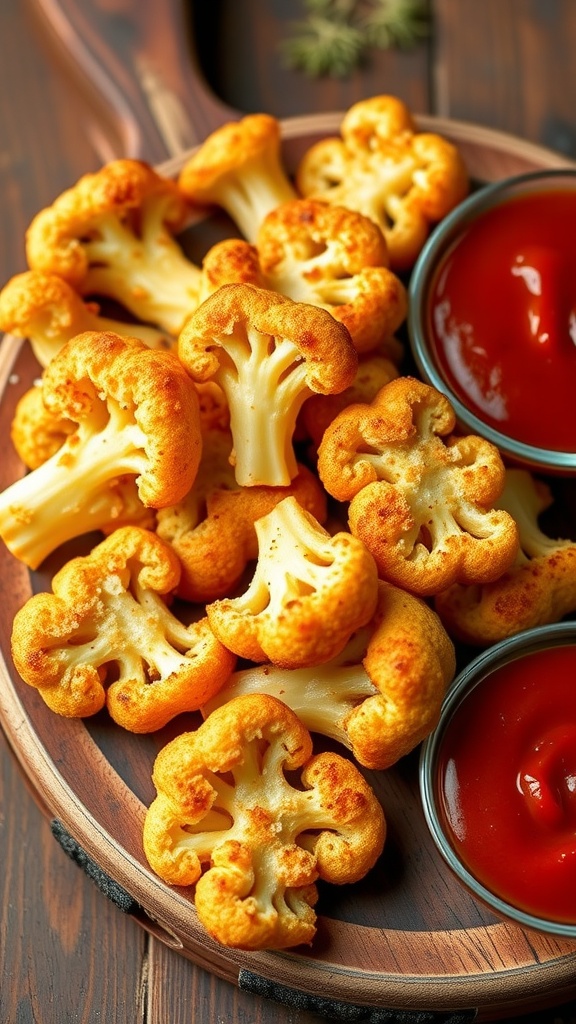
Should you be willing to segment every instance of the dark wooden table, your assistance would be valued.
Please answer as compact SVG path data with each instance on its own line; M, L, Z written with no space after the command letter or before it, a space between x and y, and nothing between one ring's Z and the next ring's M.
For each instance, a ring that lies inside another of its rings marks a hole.
M185 11L175 0L139 4L133 0L2 0L0 7L0 285L24 268L24 232L33 214L79 177L112 157L132 154L157 162L198 140L212 125L194 115L191 75L196 51L218 119L223 104L240 111L266 110L280 117L315 111L343 110L359 98L381 92L400 94L416 112L428 112L502 129L576 158L576 0L433 0L431 36L412 51L373 54L366 66L344 81L312 81L279 65L277 45L299 6L289 0L212 0ZM312 1024L321 1017L257 997L211 976L153 938L112 904L67 856L53 838L46 815L37 804L5 740L0 738L1 781L0 842L2 909L0 936L0 1024L61 1024L67 1022L133 1024L182 1024L186 1022ZM516 1024L575 1024L576 1007L576 1002L516 1019ZM150 113L149 96L166 111L166 94L177 113L170 119Z

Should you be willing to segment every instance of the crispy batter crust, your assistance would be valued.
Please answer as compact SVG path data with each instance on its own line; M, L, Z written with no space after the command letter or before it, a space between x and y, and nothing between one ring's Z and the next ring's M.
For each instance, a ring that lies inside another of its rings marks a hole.
M526 470L508 469L505 490L497 503L514 517L519 529L520 547L515 563L494 582L473 586L453 585L435 596L435 608L452 636L467 643L482 646L497 642L522 630L557 621L576 610L576 541L568 539L555 539L547 536L539 526L539 515L553 503L550 489L543 481L537 480Z
M100 316L98 304L91 302L85 302L68 282L54 274L50 274L39 271L27 271L12 278L0 293L0 329L19 337L28 338L38 362L44 369L67 342L76 335L89 330L113 331L122 335L137 336L150 347L170 347L171 341L167 334L148 325L125 322Z
M197 471L201 455L201 437L198 398L193 385L174 352L148 349L139 339L120 336L110 332L85 332L71 340L50 364L43 375L43 396L46 407L53 413L79 422L90 413L98 397L103 396L131 413L141 431L148 464L139 481L139 493L143 502L154 507L162 507L178 501L191 487Z
M366 352L378 346L398 360L403 349L394 335L406 316L407 299L404 284L389 270L387 247L381 231L374 222L356 212L310 199L301 199L283 204L266 216L253 246L242 240L232 239L219 243L208 252L203 262L201 294L206 296L222 285L235 282L252 284L270 289L299 302L307 302L325 309L347 327L357 352Z
M28 469L35 469L57 452L67 437L75 431L76 423L66 417L48 410L43 402L42 387L35 385L22 396L17 404L11 426L11 439L18 454Z
M382 95L361 101L350 108L342 121L340 137L324 139L312 146L305 154L297 170L296 183L300 194L360 211L378 224L386 238L392 270L407 270L413 265L433 223L437 222L465 197L470 186L464 162L456 146L437 134L418 132L408 107L395 96Z
M358 361L348 330L325 311L307 303L298 303L285 296L246 284L230 284L218 289L190 317L180 334L178 341L178 353L183 363L196 380L203 381L209 379L219 368L218 348L226 348L227 339L232 340L238 331L249 329L278 340L287 339L297 348L299 358L306 361L306 383L311 390L321 393L332 393L342 390L353 381Z
M146 162L130 159L119 159L109 163L96 172L83 175L74 186L60 194L51 205L38 213L30 224L26 236L26 252L30 268L59 275L75 286L80 286L87 271L87 257L80 237L97 226L100 218L110 213L123 214L140 208L147 199L162 197L166 202L163 216L168 227L175 232L183 225L188 211L186 202L174 181L159 174Z
M233 671L235 660L213 635L205 619L185 629L170 613L165 602L157 595L170 595L179 581L180 568L177 556L155 534L132 525L117 529L88 555L68 561L52 580L52 593L40 593L30 598L15 616L12 634L12 651L15 664L24 681L38 689L45 702L54 712L67 717L87 717L105 706L118 724L134 732L149 732L160 728L178 713L195 710L215 693ZM106 692L105 685L110 674L117 677Z
M287 487L241 487L236 484L234 469L230 464L231 438L227 432L213 430L203 435L203 454L198 474L191 490L183 501L158 513L157 532L176 551L182 566L182 574L177 590L179 597L189 601L204 603L223 598L234 592L249 562L257 558L258 546L255 521L267 514L285 497L292 495L322 523L326 517L326 495L315 475L304 466L299 466L299 473Z
M146 814L143 845L152 868L171 884L196 885L195 902L200 919L212 936L225 945L248 949L289 947L311 942L315 932L316 879L341 884L358 880L372 867L383 849L386 830L384 814L373 792L353 764L334 754L312 755L311 736L287 705L268 695L238 697L215 711L194 733L181 734L159 752L152 775L158 794ZM300 769L304 790L291 787L284 773Z
M346 531L331 536L292 496L285 498L255 524L258 540L258 560L252 581L243 595L213 602L205 609L216 636L237 655L256 662L270 661L283 667L293 668L326 662L341 651L354 631L368 622L374 612L377 599L377 573L375 564L365 545Z
M485 582L495 579L512 564L518 549L518 533L515 521L506 511L493 508L504 487L504 466L496 447L476 436L454 436L455 416L448 399L433 388L411 377L399 377L383 387L371 404L350 405L327 427L319 450L318 471L327 491L341 501L350 501L349 524L351 532L362 539L376 560L381 577L420 595L431 595L455 582Z

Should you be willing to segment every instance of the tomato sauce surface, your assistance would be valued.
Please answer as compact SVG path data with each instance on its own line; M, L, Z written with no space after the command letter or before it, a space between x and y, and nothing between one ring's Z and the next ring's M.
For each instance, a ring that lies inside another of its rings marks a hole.
M471 874L486 888L510 904L530 914L562 923L576 923L576 644L543 649L500 666L471 691L456 710L441 741L439 760L440 803L451 844Z
M465 406L496 430L524 443L559 451L576 452L576 244L576 189L531 193L508 201L480 215L454 243L440 265L429 293L429 324L438 367Z

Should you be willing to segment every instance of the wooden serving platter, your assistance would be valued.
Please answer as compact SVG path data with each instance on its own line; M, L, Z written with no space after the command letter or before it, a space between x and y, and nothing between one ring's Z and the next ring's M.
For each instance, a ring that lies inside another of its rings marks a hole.
M442 862L427 832L418 795L418 751L387 772L365 773L387 812L389 835L382 858L366 879L352 887L320 886L318 934L311 948L282 952L245 953L222 948L208 937L196 918L191 891L166 886L147 866L140 836L146 807L154 795L150 772L157 751L177 733L200 723L200 716L183 716L155 735L137 736L124 732L102 713L84 722L60 719L47 709L37 693L19 680L9 656L13 614L35 590L48 589L53 572L71 555L88 550L95 538L84 538L49 557L39 572L31 573L0 546L0 719L11 745L47 815L58 820L98 866L125 889L134 901L134 915L146 929L193 961L217 975L255 991L274 986L360 1007L462 1013L461 1019L492 1020L564 1001L576 994L576 942L524 930L498 920L462 888ZM459 144L473 179L482 182L542 167L574 166L557 155L494 130L423 116L419 126L444 134ZM0 345L0 488L4 488L24 473L8 439L16 402L40 372L28 345L6 336ZM304 150L318 138L338 131L340 113L289 119L282 124L286 167L293 169ZM217 218L192 224L181 241L197 262L211 243L226 233L226 225ZM164 173L176 173L187 154L161 166Z

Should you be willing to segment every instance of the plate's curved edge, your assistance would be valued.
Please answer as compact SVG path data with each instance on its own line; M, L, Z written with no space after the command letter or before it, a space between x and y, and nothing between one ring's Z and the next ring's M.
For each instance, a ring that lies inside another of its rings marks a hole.
M576 161L558 152L534 142L520 138L502 130L431 114L415 114L414 119L419 130L445 135L456 142L472 143L478 146L489 146L503 153L509 153L512 148L517 156L537 166L568 168L576 168ZM279 120L281 137L285 141L304 135L318 133L338 133L346 111L327 112L329 113L296 115ZM176 176L184 164L201 146L195 146L176 156L169 159L158 166L159 172L167 176Z
M4 332L0 337L0 399L2 398L17 358L24 343L24 339L15 337L15 336Z

